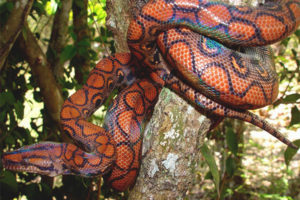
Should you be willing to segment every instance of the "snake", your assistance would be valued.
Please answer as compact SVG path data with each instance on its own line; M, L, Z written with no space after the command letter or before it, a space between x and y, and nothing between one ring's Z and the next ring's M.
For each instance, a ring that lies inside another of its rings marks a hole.
M269 2L255 7L247 6L234 6L221 2L202 0L149 0L131 21L128 29L127 38L130 53L117 53L101 60L90 73L86 83L63 103L61 114L61 123L63 131L73 139L74 143L41 142L12 151L3 153L2 160L4 168L15 171L24 171L52 176L72 174L87 177L93 177L103 175L106 184L118 191L123 191L134 186L140 167L142 157L141 150L144 130L146 122L150 119L162 87L167 87L184 98L199 111L210 117L217 119L212 128L225 118L233 118L248 122L266 131L290 147L297 148L297 146L284 137L281 133L266 121L249 111L271 104L276 100L278 93L278 82L271 51L267 45L280 41L295 31L300 24L300 0L285 0L274 2ZM106 114L103 127L90 123L88 119L105 101L115 88L121 90L109 107Z

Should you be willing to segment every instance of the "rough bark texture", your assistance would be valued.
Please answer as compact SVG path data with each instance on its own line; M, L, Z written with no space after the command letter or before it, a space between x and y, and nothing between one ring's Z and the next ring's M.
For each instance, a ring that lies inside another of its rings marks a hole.
M58 125L60 121L60 113L61 107L63 103L63 98L61 92L57 83L54 77L49 64L45 55L39 45L35 37L28 27L29 26L25 25L24 33L20 35L17 42L20 46L20 49L22 49L25 56L26 60L29 64L41 90L41 93L44 99L45 106L46 106L53 121Z
M107 18L106 25L109 30L114 34L114 38L116 46L116 51L119 52L129 52L126 39L128 26L129 26L130 19L131 2L128 0L107 0L106 5L107 3L106 9L107 7Z
M196 198L199 194L193 192L193 188L197 185L202 185L204 180L205 172L207 168L203 165L204 161L199 149L203 143L206 135L210 127L210 120L198 112L184 100L167 89L164 89L160 95L159 100L155 108L153 115L147 128L144 134L143 153L144 156L140 173L135 186L129 195L129 199L169 199Z
M48 59L55 77L57 78L63 76L64 71L63 69L64 63L60 61L60 56L62 51L65 46L67 41L66 38L68 30L69 15L72 5L72 0L63 0L65 1L61 1L61 3L56 12L54 20L52 29L51 36L47 52Z
M79 44L83 42L85 40L90 40L90 32L87 21L88 13L87 9L88 5L88 0L73 0L72 11L73 9L73 16L74 32L76 36L75 46L76 44L77 46L77 51L79 50L80 46ZM73 59L72 58L71 63L75 68L75 79L79 82L77 83L82 84L84 83L84 79L83 75L88 72L90 71L90 60L89 55L83 55L77 52ZM84 48L88 48L86 50L87 53L90 47L85 46Z
M33 0L22 0L18 1L15 1L14 6L8 19L6 23L0 30L0 72L1 70L3 65L11 49L21 30L28 15L33 3Z

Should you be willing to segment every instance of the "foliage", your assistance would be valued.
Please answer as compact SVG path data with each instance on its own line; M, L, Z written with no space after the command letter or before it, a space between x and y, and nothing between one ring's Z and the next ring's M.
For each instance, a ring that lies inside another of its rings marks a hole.
M22 51L18 45L15 45L11 51L5 66L1 71L0 82L0 150L0 158L3 151L7 151L44 140L61 141L61 134L48 131L52 127L44 123L46 115L46 111L43 102L44 100L35 76L30 68ZM20 173L16 173L2 170L0 161L0 199L22 199L26 198L31 200L38 199L63 199L67 197L74 199L98 199L96 188L98 187L99 179L88 179L79 177L71 176L51 178L34 174ZM59 85L65 98L72 92L80 87L77 82L74 75L74 65L66 66L75 55L79 54L85 57L94 63L98 60L101 53L107 49L111 51L105 54L114 52L112 34L105 28L105 20L106 14L105 10L106 0L91 0L88 5L88 30L91 38L75 43L77 36L74 32L74 26L72 22L72 10L69 19L68 34L66 34L67 42L60 55L60 62L65 63L64 74L63 78L58 80ZM42 49L45 50L49 45L53 19L61 2L56 0L35 0L28 19L30 29L38 39ZM13 6L13 2L7 2L0 5L0 10L1 24L5 22L8 17ZM103 119L99 115L96 120ZM26 37L26 33L23 30L22 34Z

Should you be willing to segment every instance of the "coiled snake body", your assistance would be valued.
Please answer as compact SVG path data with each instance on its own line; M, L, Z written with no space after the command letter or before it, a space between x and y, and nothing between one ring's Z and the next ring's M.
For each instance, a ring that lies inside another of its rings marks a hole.
M253 124L265 130L289 146L297 148L294 144L287 140L275 129L265 121L246 110L262 107L272 103L276 99L278 92L278 81L269 49L263 46L280 40L292 33L298 26L300 22L300 0L287 0L276 3L268 3L258 7L237 7L228 5L221 2L213 2L202 0L150 0L132 21L128 30L128 43L131 53L117 54L101 60L91 72L85 85L65 101L61 114L61 120L63 128L74 140L76 144L44 142L25 147L11 152L4 153L2 160L4 167L11 170L32 172L54 176L61 174L74 174L84 176L95 176L107 174L104 179L115 189L121 191L133 185L139 170L141 159L142 131L143 124L150 116L162 87L168 87L185 98L200 111L220 119L227 117L240 119ZM105 100L108 95L114 88L127 84L109 108L103 128L95 125L86 120Z

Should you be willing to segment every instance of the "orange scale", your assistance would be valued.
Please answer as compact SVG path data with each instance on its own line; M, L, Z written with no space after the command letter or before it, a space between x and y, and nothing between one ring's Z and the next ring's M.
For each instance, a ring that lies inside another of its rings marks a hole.
M84 159L80 156L78 155L74 157L74 160L73 160L76 165L82 165L84 161Z
M156 88L155 89L153 85L152 87L154 88L150 89L147 89L147 92L145 92L146 99L149 101L154 101L158 95Z
M170 48L169 53L174 60L178 60L176 61L180 64L178 65L184 65L185 60L189 63L186 65L190 65L190 57L187 53L187 55L182 55L186 52L189 52L189 50L187 46L183 45L178 43L174 45Z
M27 162L36 164L37 165L41 164L42 165L49 164L49 162L45 162L45 159L43 158L28 158Z
M74 145L70 145L72 144L68 145L68 148L64 155L66 159L70 160L68 159L72 158L73 154L73 152L78 148Z
M90 158L88 158L88 162L92 165L96 166L101 164L101 159L95 156L94 156Z
M19 154L5 154L3 155L3 159L19 163L23 160L22 154L21 154L17 153Z
M128 93L125 97L126 97L125 99L126 103L129 107L134 108L136 104L136 100L137 98L141 98L141 97L140 93L136 92L132 92Z
M101 153L100 154L105 152L107 147L107 145L99 145L96 149L97 153Z
M145 107L144 102L142 98L139 98L136 102L136 107L134 109L135 113L139 115L145 114L144 113L146 108Z
M85 100L86 100L84 91L85 90L81 89L79 90L71 96L70 97L71 102L75 103L73 104L81 105L85 104Z
M220 5L216 5L214 6L210 6L209 8L205 9L201 9L198 14L199 17L200 15L200 20L203 25L210 27L214 27L218 25L219 25L220 21L222 21L222 23L226 23L227 24L231 18L231 16L226 6ZM223 20L220 20L221 19Z
M61 116L62 120L64 118L76 118L81 116L80 112L77 110L71 107L63 107L63 108L61 112Z
M127 53L119 53L117 57L118 61L123 64L128 63L131 59L131 54ZM116 64L119 66L119 63Z
M261 15L263 16L258 16L256 19L256 23L260 28L262 36L266 41L270 41L279 39L284 33L286 30L286 26L282 22L271 16ZM276 27L276 32L274 31L272 31L272 34L270 34L268 28L271 27L272 27L272 30L274 30L273 28ZM267 25L266 23L267 20Z
M167 20L171 18L172 18L173 14L172 10L172 6L165 2L161 1L153 4L148 4L142 9L142 13L145 15L149 15L159 19L160 20Z
M49 156L49 152L44 150L40 150L42 151L38 151L38 155L44 157L48 157ZM30 151L29 153L31 153Z
M124 145L122 145L117 147L117 153L118 157L116 161L116 164L122 168L127 169L129 168L131 163L134 158L131 150L128 146ZM121 154L123 155L120 155Z
M118 142L126 141L129 136L128 137L128 133L125 133L125 135L122 133L121 132L119 129L115 129L117 130L114 130L114 135L115 133L114 138L115 143L120 143Z
M298 3L296 2L292 2L294 3L291 3L289 7L292 11L294 15L295 19L300 19L298 18L300 18L300 7ZM297 23L296 28L300 23L300 21L298 20L297 20Z
M129 132L130 134L130 128L129 124L131 119L132 119L132 115L133 115L132 111L125 111L121 113L120 114L118 118L120 128L128 134Z
M58 147L55 147L54 151L52 151L55 157L60 157L62 153L63 150L61 149L64 147L60 146L56 146Z
M99 144L102 145L107 144L109 140L108 136L104 135L100 136L98 136L95 141Z
M224 70L218 67L209 67L211 68L207 68L204 73L201 77L202 80L211 87L213 87L218 90L222 90L225 93L229 93L229 86L227 82L220 82L223 80L227 80L227 76ZM215 74L218 74L218 79L215 80Z
M262 96L260 95L258 95L258 90L259 92L260 88L256 86L253 87L249 90L248 91L244 97L243 96L243 100L245 103L252 104L255 108L258 107L265 106L259 103L260 102L264 102L264 100Z
M229 33L232 38L240 40L249 40L254 34L255 36L255 30L252 26L237 22L233 22L229 24Z
M151 87L152 84L149 82L145 80L143 80L139 82L139 86L140 84L142 88L146 88Z
M128 30L128 38L132 40L137 40L142 37L143 32L142 30L142 26L140 24L139 25L135 19L134 21L132 21Z
M105 153L106 156L111 157L115 154L115 147L112 145L107 145L107 147Z
M83 127L83 132L85 136L88 136L97 134L99 131L100 127L84 120L78 120L77 124L78 122L78 124ZM79 135L79 132L76 133ZM88 138L91 139L93 138Z
M111 186L117 190L122 191L128 188L128 186L131 186L135 181L135 177L137 176L137 172L135 171L131 171L125 176L121 178L123 179L118 179L112 182ZM123 176L124 172L120 172L120 174L116 176L112 176L109 178L113 179L115 177Z
M108 72L112 71L113 67L111 60L107 59L103 59L99 62L98 62L95 68L102 69L100 70Z

